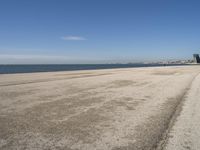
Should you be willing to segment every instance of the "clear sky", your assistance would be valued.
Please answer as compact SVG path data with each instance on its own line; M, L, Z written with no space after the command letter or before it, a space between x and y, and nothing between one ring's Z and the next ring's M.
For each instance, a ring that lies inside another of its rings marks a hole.
M168 59L184 59L191 58L193 53L200 53L200 0L0 0L0 63L99 63L122 62L131 62L149 60Z

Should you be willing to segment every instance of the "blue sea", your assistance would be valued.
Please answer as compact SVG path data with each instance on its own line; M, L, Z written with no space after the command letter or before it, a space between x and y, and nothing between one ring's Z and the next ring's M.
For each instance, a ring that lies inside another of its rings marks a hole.
M165 65L161 64L146 64L136 63L134 64L60 64L36 65L0 65L0 74L5 74L22 73L26 73L41 72L45 72L64 71L69 71L82 70L86 70L103 69L122 68L130 68L143 67L147 67L166 66L179 66L184 64L169 64Z

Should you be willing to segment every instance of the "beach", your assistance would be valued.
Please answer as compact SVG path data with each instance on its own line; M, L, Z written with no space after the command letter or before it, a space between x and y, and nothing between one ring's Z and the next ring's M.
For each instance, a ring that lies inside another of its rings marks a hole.
M199 132L198 107L200 104L198 95L200 86L200 66L178 66L138 68L110 69L54 72L16 74L4 74L0 75L0 150L15 149L26 149L30 150L45 149L86 150L136 150L140 149L144 150L155 149L182 149L190 147L200 148L200 143L194 139L200 136ZM184 128L191 137L187 139L183 139L182 135L186 136ZM190 144L183 145L181 140L192 141ZM190 122L187 125L183 122Z

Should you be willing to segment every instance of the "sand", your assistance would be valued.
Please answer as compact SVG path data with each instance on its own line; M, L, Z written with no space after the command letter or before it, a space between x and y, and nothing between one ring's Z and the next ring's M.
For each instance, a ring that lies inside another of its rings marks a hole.
M185 95L183 100L184 100L183 104L182 105L181 110L172 127L169 132L164 144L163 149L166 150L200 150L200 75L198 75L193 82L190 89L188 91Z
M176 120L172 128L174 132L171 133L170 123L177 109L181 104L190 101L185 99L185 94L189 97L193 97L188 110L192 114L199 111L195 96L197 93L196 89L200 81L199 76L200 70L199 66L181 66L177 67L162 67L140 68L116 69L81 71L19 74L0 75L0 150L15 149L26 149L30 150L43 149L85 150L129 150L142 149L147 150L152 149L156 149L158 144L163 140L165 144L163 148L172 149L166 144L175 143L175 140L168 138L162 138L168 129L170 134L179 132L177 128L173 129L176 125ZM198 126L198 115L194 117ZM195 110L190 110L193 105L195 105ZM184 126L187 130L191 124ZM184 117L180 120L180 124L184 121ZM186 119L191 119L186 114ZM182 116L180 114L177 118Z

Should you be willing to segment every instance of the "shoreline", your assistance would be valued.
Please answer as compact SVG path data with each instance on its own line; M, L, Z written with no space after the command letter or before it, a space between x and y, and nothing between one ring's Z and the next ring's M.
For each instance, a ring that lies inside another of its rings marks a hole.
M0 65L0 75L3 74L10 74L27 73L31 73L50 72L71 71L92 70L113 69L134 68L155 67L177 66L182 66L199 65L197 64L161 64L153 63L151 64L139 63L131 64L23 64L15 64L17 65L11 64L7 64L9 65L4 64Z

